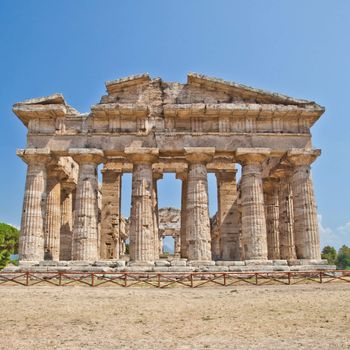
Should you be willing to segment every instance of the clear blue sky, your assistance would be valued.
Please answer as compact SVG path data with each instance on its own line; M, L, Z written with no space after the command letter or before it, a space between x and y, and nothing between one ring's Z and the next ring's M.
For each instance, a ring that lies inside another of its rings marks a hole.
M294 96L313 100L326 107L327 111L312 130L314 146L322 149L323 153L313 166L313 173L319 213L322 218L322 243L350 244L350 188L349 184L350 162L350 118L348 109L350 72L350 1L293 0L287 1L235 0L120 1L86 0L34 1L0 0L0 47L1 53L0 76L0 114L1 118L0 139L1 169L0 174L0 221L19 225L25 179L25 165L15 155L15 149L25 147L26 129L11 111L12 104L25 99L59 92L63 93L68 103L82 112L88 112L90 105L96 103L104 92L104 81L144 72L167 80L185 82L187 72L192 71ZM179 205L180 184L168 176L160 184L160 206ZM214 180L210 177L211 211L215 211ZM126 176L124 198L129 196L130 181ZM122 211L127 214L129 205L126 200Z

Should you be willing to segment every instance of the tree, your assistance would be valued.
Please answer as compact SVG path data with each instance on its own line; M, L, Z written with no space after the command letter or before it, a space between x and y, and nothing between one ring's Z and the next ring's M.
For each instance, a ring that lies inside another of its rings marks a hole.
M0 223L0 270L6 266L11 260L11 254L18 254L19 234L19 230L12 226L4 223Z
M330 265L335 265L336 263L337 253L335 248L331 246L325 246L322 251L321 255L322 259L326 259Z
M337 268L340 269L350 269L350 249L348 246L344 245L338 250L338 252L336 262Z

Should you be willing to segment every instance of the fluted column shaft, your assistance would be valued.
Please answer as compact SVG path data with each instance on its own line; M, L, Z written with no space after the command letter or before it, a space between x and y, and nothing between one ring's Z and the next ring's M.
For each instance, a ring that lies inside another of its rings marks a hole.
M232 171L222 171L216 173L218 193L218 220L220 243L220 259L225 260L240 260L240 255L239 248L240 244L239 229L239 218L237 204L236 170Z
M279 183L276 179L275 181L269 179L269 180L264 181L264 193L265 207L266 219L267 237L268 259L273 260L280 259L280 253L279 246L280 248L279 237Z
M154 229L153 185L152 166L149 162L149 164L134 164L133 170L132 187L131 215L130 232L130 259L133 261L154 261L155 257L155 253L154 249L155 245L154 240L155 236Z
M288 152L288 158L294 166L291 182L293 193L294 215L294 221L295 243L297 258L302 259L320 259L320 249L319 232L317 216L317 208L315 199L311 174L310 165L320 153L317 149L303 152L293 151Z
M122 174L122 168L108 168L108 166L112 167L112 165L107 164L102 171L103 176L102 185L102 199L101 222L101 231L100 254L101 259L119 259L120 255L120 230L121 208L121 196Z
M73 225L73 193L75 186L66 186L62 183L61 198L61 217L60 240L60 260L69 261L72 259L72 247Z
M153 173L153 194L152 198L153 202L153 215L154 235L154 253L155 259L159 259L159 254L160 249L159 244L159 225L158 204L158 190L157 181L161 179L164 175L157 173Z
M49 173L47 184L47 195L46 212L45 223L44 246L44 259L49 260L58 261L60 253L60 242L61 220L61 184L57 172Z
M155 245L154 201L152 164L156 159L158 155L158 149L151 148L135 147L130 146L124 150L126 154L133 163L132 188L130 234L130 260L137 262L152 262L156 259L155 252Z
M188 167L187 190L187 200L186 207L187 211L186 224L186 237L188 245L188 260L211 260L211 238L209 212L208 201L208 187L206 163L212 158L215 150L208 148L209 149L199 148L184 148L187 154L186 158L189 163Z
M188 243L186 237L186 223L187 211L186 207L187 203L187 173L180 173L176 175L178 179L182 180L181 195L181 216L180 237L180 254L181 258L187 258L188 254L187 252L188 250Z
M84 149L79 152L71 151L73 158L79 163L79 174L76 192L75 213L72 248L72 260L78 260L93 261L99 259L98 243L99 239L98 234L98 189L97 166L102 160L103 151L97 150L92 150Z
M242 235L245 257L246 260L263 260L267 259L267 240L266 223L264 207L264 200L262 182L262 163L268 154L268 150L255 151L247 149L249 150L242 150L235 152L242 165L241 190L242 216Z
M279 196L279 233L280 255L280 259L286 259L290 260L296 258L294 240L294 222L293 203L293 199L292 190L290 185L287 179L281 177L280 181Z
M47 174L46 165L49 159L49 150L26 149L17 151L17 155L21 157L28 165L27 169L26 182L23 204L19 245L19 260L24 261L40 261L44 259L44 222L46 206L46 196Z

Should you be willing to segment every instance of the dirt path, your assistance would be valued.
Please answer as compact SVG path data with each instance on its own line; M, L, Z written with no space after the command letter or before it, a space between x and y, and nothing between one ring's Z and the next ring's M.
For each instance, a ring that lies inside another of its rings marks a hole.
M0 287L0 349L144 349L344 349L350 349L350 284L326 285L316 285L217 288L210 288L193 290L180 288L164 290L140 288L136 289L73 287L62 288L54 287Z

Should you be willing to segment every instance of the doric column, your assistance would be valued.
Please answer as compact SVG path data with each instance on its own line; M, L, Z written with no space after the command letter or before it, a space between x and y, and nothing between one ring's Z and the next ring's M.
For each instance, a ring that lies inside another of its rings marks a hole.
M279 237L279 183L278 179L272 178L264 179L263 184L265 207L266 221L267 237L268 259L273 260L280 259L280 253L279 246L280 248Z
M154 213L153 190L153 184L152 163L156 160L159 151L155 148L143 148L131 146L125 149L125 153L133 163L132 192L131 206L130 239L130 260L140 262L151 262L155 260L155 245L154 241L155 237L154 226Z
M162 174L158 172L153 172L153 197L152 195L153 203L153 215L154 235L154 249L155 259L159 259L159 226L158 205L158 190L157 181L163 178L163 174Z
M242 164L241 191L242 215L242 237L244 250L245 260L262 260L267 259L267 245L266 222L264 208L264 201L262 183L262 163L270 153L270 149L260 148L241 148L236 151L237 160Z
M105 164L104 168L102 170L102 198L101 221L101 231L100 254L100 259L119 259L120 255L120 231L121 209L121 197L122 175L122 168L120 164L110 162Z
M49 160L49 150L45 149L28 149L24 150L18 150L17 154L28 164L24 197L22 215L20 235L19 246L19 260L24 261L40 261L44 259L44 223L46 204L46 182L47 178L46 165Z
M60 240L60 255L59 259L65 261L70 261L72 258L72 247L73 225L73 205L75 197L75 189L76 185L73 183L62 182L61 185L61 217Z
M185 148L186 159L189 163L188 167L187 200L186 206L187 210L186 223L186 237L188 244L188 260L211 260L211 243L210 224L208 202L208 187L206 163L211 160L215 152L215 148L209 147L192 147L190 148Z
M176 178L181 180L182 182L181 193L181 216L180 237L180 254L181 258L187 258L188 256L188 244L186 236L186 227L187 207L186 209L187 203L187 170L183 171L176 174Z
M289 169L284 169L277 173L280 180L279 189L279 234L280 254L280 258L290 260L296 258L294 238L294 223L293 202L292 187L291 189L290 181L291 173Z
M236 170L224 170L216 173L217 181L218 210L218 214L217 218L218 222L220 241L220 258L223 260L240 260L240 255L239 248L240 244L239 229L239 218L237 204Z
M47 185L47 193L46 214L45 218L44 249L44 259L49 260L58 261L60 253L60 242L61 220L61 180L59 171L54 170L50 168L48 172ZM54 169L55 165L52 165Z
M79 173L76 194L75 213L72 248L72 260L78 260L93 261L99 259L98 244L98 187L97 168L98 164L102 162L103 158L103 152L98 149L71 149L69 153L79 165Z
M320 259L320 249L319 232L317 216L317 208L314 193L310 165L320 154L320 150L303 150L293 149L287 152L287 158L294 167L291 182L293 194L295 243L297 259Z

